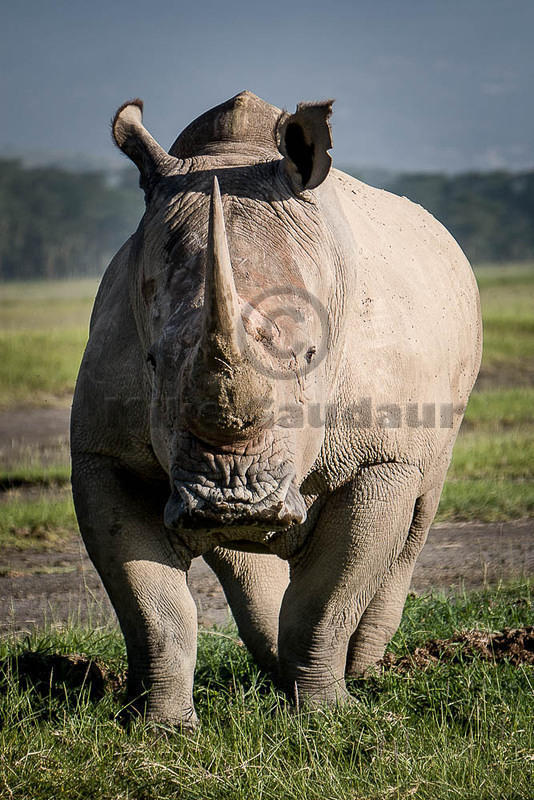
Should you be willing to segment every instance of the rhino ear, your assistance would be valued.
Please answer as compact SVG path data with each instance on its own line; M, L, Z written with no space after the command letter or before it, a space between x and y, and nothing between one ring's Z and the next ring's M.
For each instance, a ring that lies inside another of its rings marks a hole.
M155 181L165 173L170 163L175 161L158 143L145 128L142 123L143 102L137 98L122 105L117 111L112 122L112 135L116 144L135 164L138 168L140 173L140 184L146 194L151 189Z
M332 147L331 131L329 121L332 111L333 100L319 103L300 103L295 113L290 116L287 112L281 115L277 128L278 149L284 157L284 165L294 189L297 193L307 189L314 189L324 181L331 167L332 159L327 151Z

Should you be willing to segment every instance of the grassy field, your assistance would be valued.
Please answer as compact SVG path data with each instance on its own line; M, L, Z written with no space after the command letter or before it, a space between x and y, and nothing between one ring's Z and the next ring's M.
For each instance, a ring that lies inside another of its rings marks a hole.
M96 280L80 280L27 283L10 283L1 285L0 298L0 409L8 409L23 404L27 406L39 406L51 401L70 400L83 351L87 338L88 322L98 283Z
M534 385L534 265L510 265L498 268L494 266L477 268L476 272L480 290L484 323L484 355L482 367L482 377L499 385Z
M0 643L0 785L1 797L46 800L50 798L158 800L251 800L354 800L372 798L512 800L532 797L534 753L532 718L533 666L488 660L463 650L452 661L441 657L426 668L391 669L351 684L352 706L296 715L268 680L259 674L233 630L200 632L195 699L202 727L189 738L178 732L160 735L137 720L127 734L118 723L124 699L120 686L126 663L122 640L115 629L82 630L73 625L64 631L51 631L16 641ZM533 620L532 587L525 583L488 592L446 598L440 595L409 597L402 624L391 647L400 658L431 640L474 628L495 632L507 626L520 627ZM99 662L96 678L87 677L86 671L61 670L56 654L83 653ZM108 675L108 690L99 685L101 675ZM55 654L55 673L50 674L51 654Z
M520 388L492 389L473 392L461 430L455 446L437 517L438 521L457 520L501 521L534 515L534 387L525 386Z
M33 548L45 550L57 547L60 542L71 537L77 526L71 493L68 485L53 485L48 488L41 488L22 499L15 494L13 498L7 498L0 503L0 546L4 548L26 549Z

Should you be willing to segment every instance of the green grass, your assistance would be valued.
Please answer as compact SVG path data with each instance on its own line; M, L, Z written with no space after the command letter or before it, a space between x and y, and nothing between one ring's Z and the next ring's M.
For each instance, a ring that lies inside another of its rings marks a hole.
M11 300L2 297L0 301L0 326L3 331L40 330L58 330L76 328L88 321L95 296L69 298L65 297L48 298L46 296L38 301L23 297Z
M524 385L532 384L534 380L534 325L532 320L520 319L508 320L502 317L496 318L486 317L485 321L484 334L484 348L481 369L481 379L488 385L504 385L514 382Z
M454 449L452 461L436 521L465 521L474 519L489 522L523 518L534 515L534 387L473 393L471 398L461 432ZM48 462L49 454L43 464L41 451L30 451L22 462L0 471L0 485L23 484L51 486L68 482L70 467L66 451L63 461ZM64 533L69 528L74 532L76 527L70 510L63 500L60 506L66 510L64 516L58 516L58 504L50 506L50 516L46 516L46 500L39 504L38 517L51 535L56 527ZM12 519L12 508L20 502L15 499L8 505L0 505L0 535L5 537L11 523L6 518ZM35 537L27 533L24 539L26 546L44 547L47 543L40 535ZM22 505L17 512L21 519L31 514L32 503L22 499ZM24 529L32 530L27 523Z
M19 463L9 468L0 469L0 490L8 489L12 487L23 486L36 486L40 485L50 487L50 486L61 485L69 482L71 469L68 462L53 464L43 464L35 463L29 464Z
M93 299L98 282L93 280L3 284L0 303L0 407L6 408L21 404L38 405L53 398L63 398L72 391L87 335L87 328ZM534 385L534 314L532 308L534 281L534 264L477 268L476 273L480 288L485 332L482 374L485 386L510 384Z
M85 326L81 328L45 331L0 332L0 408L8 408L19 405L34 406L42 405L51 399L69 399L73 392L80 361L87 338L87 330Z
M486 385L523 384L534 384L534 315L532 298L534 294L534 264L501 266L475 269L480 290L484 329L484 346L481 372Z
M470 398L462 425L461 434L469 430L507 431L513 436L514 430L526 426L534 426L534 386L482 391L474 391Z
M504 521L534 516L534 386L521 386L472 392L460 433L454 448L452 461L436 518L437 521L463 521L476 520L486 522ZM499 286L498 270L496 275L490 276L493 285ZM534 331L530 337L534 342Z
M0 410L22 405L37 406L71 397L82 354L87 339L89 318L98 282L94 280L66 281L11 283L2 285L0 304Z
M504 521L534 516L534 387L526 387L472 393L460 433L455 445L436 521L463 521L476 520L486 522Z
M436 521L464 521L475 520L487 522L503 521L534 516L534 425L514 427L506 432L490 430L498 424L496 418L490 416L488 420L490 431L483 423L474 430L468 429L458 437L442 495Z
M485 355L486 361L492 361L500 359L504 361L517 358L524 358L531 359L534 354L534 317L531 313L528 317L520 317L512 315L498 314L490 315L486 311L484 333Z
M0 503L0 548L24 549L33 548L41 550L52 549L71 537L77 526L71 493L69 489L62 491L47 491L43 489L30 499L23 495L18 497L16 492L11 496Z
M355 683L351 689L355 701L349 707L295 715L271 684L258 672L230 629L223 635L200 632L195 697L202 728L189 738L177 732L158 738L141 722L134 723L127 734L117 722L124 700L120 693L107 692L100 701L93 699L88 687L58 682L43 673L42 680L17 681L16 666L5 666L0 695L0 715L6 723L0 732L0 790L6 798L80 798L155 800L178 798L185 800L279 800L355 800L359 798L411 798L437 800L448 798L515 799L532 797L534 742L531 711L534 668L487 662L478 657L400 674L392 670ZM524 584L471 595L411 597L391 648L401 656L432 637L444 637L463 629L496 630L533 623L532 588ZM113 629L83 630L71 625L66 631L38 634L21 641L3 640L0 659L29 653L86 653L121 675L126 667L122 639Z
M468 432L458 438L455 447L453 459L448 475L449 480L498 479L521 482L532 479L534 467L534 426L523 432L514 430L511 434L502 433Z
M518 483L505 480L480 479L454 482L447 480L444 486L435 522L457 522L461 521L502 522L534 516L534 482Z
M326 800L369 798L507 798L532 798L534 747L532 716L533 668L473 660L443 664L402 675L392 671L353 684L354 704L349 708L295 716L269 682L258 673L233 631L200 633L195 700L203 727L191 738L178 733L158 739L139 721L127 733L116 723L125 698L109 692L97 703L85 687L58 686L48 679L22 686L8 668L0 679L0 798L101 798L139 800L234 798ZM534 364L532 308L533 266L477 270L485 319L484 390L473 393L454 453L438 516L442 520L502 520L534 515ZM72 389L84 342L96 281L3 285L0 303L0 408L66 400ZM77 529L70 493L65 485L70 470L64 451L34 451L1 470L0 482L33 485L29 491L9 491L0 502L0 547L58 549ZM534 623L531 585L522 584L471 595L409 597L392 649L400 656L432 637L446 637L459 630L478 627L489 630ZM22 640L0 639L0 659L27 652L87 653L121 674L126 669L123 640L115 629L83 629L73 624L63 631L40 632Z
M485 293L494 290L501 292L504 290L510 290L513 297L517 299L517 293L514 288L518 285L525 287L534 287L534 262L510 262L499 264L481 264L473 266L480 292ZM529 302L525 299L525 305Z
M24 443L16 442L12 449L6 448L0 463L0 489L3 490L20 486L40 485L44 486L63 485L70 481L70 450L67 434L44 443L36 442Z

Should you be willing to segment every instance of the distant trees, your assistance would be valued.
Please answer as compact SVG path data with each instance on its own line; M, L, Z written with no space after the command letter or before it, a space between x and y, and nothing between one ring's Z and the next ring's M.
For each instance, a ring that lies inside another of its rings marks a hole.
M101 273L116 250L135 229L141 216L143 204L141 193L129 185L131 176L120 174L113 183L105 174L95 172L75 173L53 167L24 168L19 160L0 160L0 279L56 278L77 275L95 275Z
M143 197L137 185L137 172L128 167L112 175L98 172L72 172L54 167L27 168L18 160L0 159L0 279L52 278L101 274L114 253L136 228L143 211ZM440 174L408 174L376 176L370 180L395 193L406 196L428 209L452 232L473 262L534 259L534 171L517 174L502 172L461 174L452 176Z

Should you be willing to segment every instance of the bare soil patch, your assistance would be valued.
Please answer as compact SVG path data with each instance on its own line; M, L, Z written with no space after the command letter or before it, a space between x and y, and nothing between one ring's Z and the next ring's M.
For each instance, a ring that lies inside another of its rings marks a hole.
M100 625L114 618L107 596L79 538L75 536L53 550L7 549L0 555L0 631L19 633L47 623L60 627L72 619ZM534 575L534 518L517 522L485 524L476 523L442 524L434 526L416 566L411 589L419 593L437 589L461 588L472 589L517 577ZM65 452L68 442L68 425L70 409L66 408L21 409L0 414L0 462L7 466L18 461L28 447L38 447L52 461ZM189 585L198 607L200 624L207 627L228 621L228 609L223 592L215 576L201 559L194 559L189 576Z
M523 664L534 665L534 625L516 629L506 629L502 632L490 633L477 630L465 631L446 639L437 639L431 640L408 655L398 658L394 653L388 652L381 662L382 668L391 668L403 672L413 669L421 670L443 662L461 662L477 657L494 663L506 661L516 666Z
M100 580L86 553L82 541L73 537L59 551L8 550L2 554L0 581L0 631L20 634L46 623L61 628L72 619L100 626L115 617ZM418 593L439 589L474 589L517 577L534 575L534 520L522 522L484 525L470 524L439 526L433 528L416 566L411 589ZM194 560L189 575L189 586L198 608L199 622L204 627L224 624L230 618L225 598L217 578L201 558Z
M102 698L107 691L118 691L125 685L125 674L118 674L109 669L100 659L93 659L81 654L66 654L35 652L30 651L0 661L0 673L16 675L22 689L31 688L37 694L43 697L55 696L64 697L65 687L69 689L79 689L86 688L91 698L96 700Z
M534 385L534 364L531 359L525 359L520 363L515 362L509 363L504 362L487 366L483 365L478 375L475 386L476 391L490 390L500 388L504 389L514 387L529 387Z
M47 407L35 409L26 408L7 411L0 413L0 462L4 468L8 468L24 459L29 450L39 450L39 460L44 464L57 462L68 456L68 446L70 419L70 404L63 407Z
M81 539L74 537L59 552L26 550L22 551L8 550L2 554L0 580L0 632L22 633L46 624L55 627L62 627L70 621L93 624L97 626L105 624L115 616L99 577L87 555ZM195 559L189 573L189 585L197 605L200 624L205 627L224 624L230 618L224 595L216 577L201 559Z

